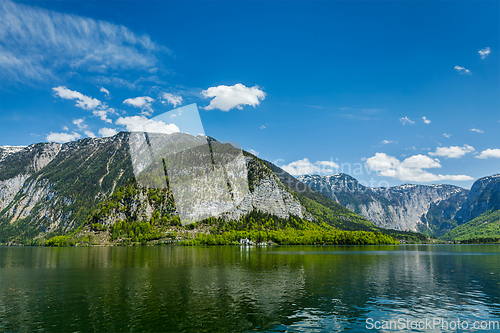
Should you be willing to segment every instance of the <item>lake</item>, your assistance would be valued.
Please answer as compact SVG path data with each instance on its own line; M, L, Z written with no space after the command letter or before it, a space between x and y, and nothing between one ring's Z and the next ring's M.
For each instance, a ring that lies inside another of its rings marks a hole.
M76 248L0 247L0 331L6 332L206 332L274 331L279 332L334 332L346 330L357 332L398 331L438 332L443 331L470 332L474 324L486 331L500 331L491 326L500 319L500 245L405 245L401 246L296 246L250 247L227 246L215 247L84 247Z

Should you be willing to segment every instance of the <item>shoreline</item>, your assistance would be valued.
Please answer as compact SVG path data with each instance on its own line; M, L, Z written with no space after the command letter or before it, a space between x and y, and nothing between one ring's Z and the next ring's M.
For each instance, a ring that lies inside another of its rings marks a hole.
M496 245L500 245L500 242L490 243L464 243L456 242L458 243L448 242L430 242L428 243L411 243L389 244L256 244L252 245L232 244L185 244L167 243L145 244L100 244L71 245L65 246L36 245L14 244L0 244L0 247L26 247L49 248L74 248L97 247L158 247L162 246L181 247L213 247L220 246L253 248L272 247L295 246L329 246L333 247L354 246L391 246L422 245Z

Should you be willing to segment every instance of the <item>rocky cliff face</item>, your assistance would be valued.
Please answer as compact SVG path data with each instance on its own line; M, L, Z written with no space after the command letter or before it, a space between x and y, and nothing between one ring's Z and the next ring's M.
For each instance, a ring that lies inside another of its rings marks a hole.
M465 202L457 213L455 218L459 224L465 223L477 217L483 213L490 210L495 211L500 209L500 174L497 174L481 178L475 181Z
M15 196L21 189L26 181L35 173L39 171L52 161L55 156L59 153L62 145L55 143L43 143L31 145L26 147L0 147L0 212L13 201Z
M462 206L466 199L469 191L459 187L448 185L404 185L387 188L372 188L363 186L354 178L345 174L338 174L329 176L310 175L300 176L299 180L335 200L339 203L373 222L380 227L397 230L427 232L434 235L443 234L454 226L453 220L458 209Z
M85 139L61 145L56 143L43 143L31 145L22 149L12 150L1 149L3 153L0 162L0 242L4 243L13 240L25 240L41 237L47 233L71 230L82 223L95 205L110 195L116 186L121 186L131 174L126 172L127 158L127 133L121 133L112 138Z
M120 133L110 138L90 138L64 144L44 143L17 149L0 149L0 243L25 241L31 239L44 237L73 230L88 220L89 216L119 188L123 187L134 175L128 147L129 133ZM251 155L247 154L244 158L247 164L251 189L239 204L221 215L225 220L236 219L256 210L284 218L292 216L314 220L295 195L288 190L265 163ZM123 219L148 220L157 212L161 215L178 215L170 190L166 190L160 203L151 199L151 195L145 187L134 190L134 195L119 205L94 215L94 222L110 224Z
M313 216L303 207L298 199L286 189L275 174L270 171L264 163L248 155L245 159L252 179L251 189L237 205L216 217L222 217L225 221L237 220L253 211L274 215L284 219L294 216L310 220L314 220ZM156 214L157 218L178 215L175 200L170 189L156 189L152 191L142 187L130 189L132 185L128 185L128 187L120 190L131 194L122 196L117 200L118 204L105 203L103 208L99 208L93 213L92 222L106 225L110 225L119 220L148 221Z
M276 174L264 163L252 157L245 157L249 172L253 175L255 179L252 185L252 189L238 205L223 215L226 219L232 219L236 220L254 210L258 210L283 218L287 218L292 215L311 220L313 219L312 215L308 213L297 198L292 195L285 187Z
M15 153L27 147L25 146L0 146L0 162L6 157L11 154Z

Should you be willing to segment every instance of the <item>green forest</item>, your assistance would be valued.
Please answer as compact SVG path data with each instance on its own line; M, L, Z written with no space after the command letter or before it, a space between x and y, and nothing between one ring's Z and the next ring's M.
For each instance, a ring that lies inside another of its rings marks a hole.
M247 238L256 244L293 245L357 245L380 244L400 244L397 240L391 236L378 232L337 230L325 223L320 224L296 217L285 219L269 214L254 211L238 220L225 221L221 218L210 218L200 222L181 226L178 216L173 216L169 218L160 218L159 212L148 221L136 222L120 221L108 226L103 224L93 223L84 225L71 235L53 237L46 242L45 246L61 246L94 245L98 238L94 235L105 234L109 235L109 241L115 245L152 245L165 244L188 245L239 245L240 239Z
M468 222L453 229L443 236L440 239L451 241L459 241L462 243L466 242L485 243L494 242L491 240L500 238L500 209L495 211L489 211L482 214L476 218Z

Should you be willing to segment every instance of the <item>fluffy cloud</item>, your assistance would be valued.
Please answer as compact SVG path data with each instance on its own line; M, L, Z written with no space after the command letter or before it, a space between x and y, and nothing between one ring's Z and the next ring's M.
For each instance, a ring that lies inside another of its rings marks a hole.
M412 125L416 123L415 122L411 120L406 116L404 117L399 119L403 124L403 125L407 124L407 123Z
M387 155L384 153L376 153L375 156L371 157L366 160L367 167L376 172L380 176L395 178L402 181L421 182L443 181L445 180L462 181L473 180L472 177L465 175L444 175L440 174L436 175L423 169L436 168L441 168L439 160L431 158L427 156L418 154L407 158L405 160L401 161L395 157Z
M164 94L160 95L160 98L164 99L166 101L162 101L162 103L167 103L172 104L175 108L177 105L181 105L183 101L182 96L178 95L174 95L170 93L162 93Z
M300 175L318 173L332 173L334 172L333 168L339 169L339 165L331 161L318 161L313 164L306 158L293 162L287 165L280 166L281 168L292 175L296 176Z
M56 142L63 143L75 140L81 138L80 134L76 132L68 133L53 133L51 132L48 136L47 134L46 140L50 142Z
M98 117L103 121L107 122L108 123L112 123L112 120L108 118L108 114L112 113L116 113L116 111L114 109L105 107L102 107L102 108L95 110L92 111L94 116Z
M376 155L372 157L368 158L366 162L370 169L374 171L383 171L387 170L394 169L399 165L402 163L395 157L387 155L384 153L376 153Z
M455 146L445 147L438 147L435 152L429 152L429 155L434 156L439 156L447 158L459 158L463 156L468 153L475 151L475 149L471 146L466 144L462 147Z
M97 132L103 137L110 137L116 135L117 133L116 129L108 128L102 128Z
M222 85L208 88L207 90L203 90L201 94L206 98L213 98L205 109L208 110L219 109L223 111L228 111L233 108L242 109L242 105L250 105L254 107L260 104L260 101L265 99L266 94L256 86L249 88L240 83L230 86Z
M482 130L473 128L471 129L470 130L470 131L480 133L484 133Z
M483 159L492 158L500 158L500 149L487 149L483 151L475 158Z
M447 138L450 138L451 136L451 134L443 133L443 136Z
M384 140L380 143L385 144L395 143L395 141L388 140Z
M150 115L153 111L152 107L151 109L151 104L154 100L154 99L148 96L141 96L143 97L130 98L123 101L123 104L129 105L133 107L140 108L142 109L142 113L146 115Z
M179 127L172 123L168 124L162 121L157 121L147 118L143 116L132 116L130 117L121 117L117 119L116 124L125 126L128 131L141 131L155 133L161 133L170 134L175 133L180 131Z
M428 119L424 116L425 117L422 117L423 122L426 124L430 124L431 122L432 121Z
M30 84L47 80L59 81L63 77L67 77L69 72L76 70L104 74L111 73L117 70L141 70L146 71L156 66L159 62L157 57L160 53L164 53L167 49L152 42L148 35L137 35L124 26L69 14L65 14L6 0L0 2L0 84L4 85L19 82Z
M73 124L77 125L78 128L81 129L87 128L87 126L88 125L84 124L84 120L83 118L81 119L75 119L73 120Z
M58 87L54 87L53 90L56 95L64 99L76 100L76 106L77 106L83 109L89 110L94 109L101 105L101 102L97 99L84 95L79 92L70 90L64 86L60 86Z
M471 71L463 67L459 66L455 66L454 69L460 74L471 74Z
M94 133L91 131L86 130L86 131L83 132L87 135L87 136L91 138L95 138L96 137Z
M106 97L109 97L110 95L110 93L106 88L102 87L100 88L100 92L102 92L106 94Z
M490 53L490 48L488 47L485 48L478 51L478 52L480 55L481 59L485 59Z
M440 168L441 166L438 159L433 159L429 157L424 155L418 154L405 159L402 163L402 166L406 168L417 168L421 169L436 168Z

